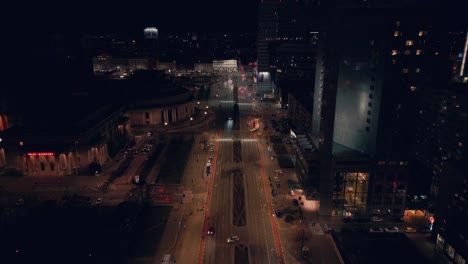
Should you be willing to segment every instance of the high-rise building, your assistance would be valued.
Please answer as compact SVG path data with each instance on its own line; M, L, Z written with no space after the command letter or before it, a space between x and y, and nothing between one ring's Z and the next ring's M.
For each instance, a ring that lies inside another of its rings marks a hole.
M279 0L263 0L259 2L258 12L257 45L257 87L258 93L262 96L265 94L272 92L272 74L274 71L274 61L271 55L272 50L271 47L277 39L278 33L278 8L281 3Z
M419 115L419 122L416 145L416 158L429 169L425 179L430 181L430 195L431 201L434 205L434 237L437 241L438 252L445 255L457 263L465 263L468 258L467 244L468 232L466 225L468 221L468 178L466 173L468 169L468 144L466 143L468 135L468 112L466 108L468 104L468 83L452 83L444 87L432 87L424 92Z
M410 164L415 128L416 104L420 90L428 83L439 83L448 78L448 72L440 72L441 58L445 51L439 49L440 41L437 33L423 16L416 21L403 13L380 12L361 9L357 10L342 9L337 11L320 31L315 83L312 130L320 156L318 174L311 177L320 193L320 213L326 215L343 215L347 213L374 213L401 215L405 209L406 199L411 171Z

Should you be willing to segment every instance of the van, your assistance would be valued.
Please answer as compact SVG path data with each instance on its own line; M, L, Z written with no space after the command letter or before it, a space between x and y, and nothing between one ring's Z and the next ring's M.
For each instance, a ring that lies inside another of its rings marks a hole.
M162 259L161 262L161 264L171 264L176 263L174 256L170 254L165 254Z

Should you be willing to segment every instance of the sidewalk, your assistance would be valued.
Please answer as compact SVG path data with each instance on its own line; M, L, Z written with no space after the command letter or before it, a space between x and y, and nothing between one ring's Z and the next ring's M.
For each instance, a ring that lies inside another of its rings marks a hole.
M203 228L205 217L205 207L207 191L207 183L208 177L203 173L208 156L208 152L199 147L199 143L203 135L197 134L194 139L194 143L191 152L190 156L195 158L190 158L186 166L180 185L188 189L185 199L181 205L176 205L171 212L168 223L167 223L158 248L154 257L152 263L160 263L161 257L165 254L173 254L178 263L197 263L198 261Z

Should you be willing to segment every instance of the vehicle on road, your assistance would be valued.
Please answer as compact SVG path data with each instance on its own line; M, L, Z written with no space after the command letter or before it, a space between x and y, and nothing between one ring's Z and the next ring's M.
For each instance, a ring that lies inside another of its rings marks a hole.
M375 216L374 216L369 219L373 222L382 222L383 220L383 218Z
M369 232L376 233L383 233L384 231L382 228L378 227L373 227L375 228L371 228L370 227Z
M282 218L283 214L283 213L280 209L276 209L275 212L275 216L276 214L277 218Z
M24 199L23 198L19 198L16 203L17 206L25 204L24 203Z
M384 231L390 233L395 233L399 232L399 231L398 227L388 227L384 228Z
M209 228L207 232L208 235L214 235L215 230L213 226L209 227Z
M417 232L415 228L411 227L406 227L405 230L406 233L416 233Z
M176 263L176 261L173 255L169 254L165 254L162 259L161 262L163 264L169 264Z
M96 203L94 204L98 205L102 203L102 198L97 198Z
M426 233L431 233L432 231L430 227L428 226L424 226L416 231L419 231L417 232Z
M232 236L228 238L227 239L227 243L233 243L239 241L239 237L237 236Z

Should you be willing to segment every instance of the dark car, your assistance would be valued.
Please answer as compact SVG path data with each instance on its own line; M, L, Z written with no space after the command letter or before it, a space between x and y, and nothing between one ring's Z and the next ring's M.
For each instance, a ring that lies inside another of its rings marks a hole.
M278 218L282 218L283 214L283 213L280 209L276 209L275 212L275 213Z
M293 199L292 201L293 201L294 206L299 206L299 203L297 199Z
M214 235L215 230L213 226L209 227L209 228L207 232L208 235Z

